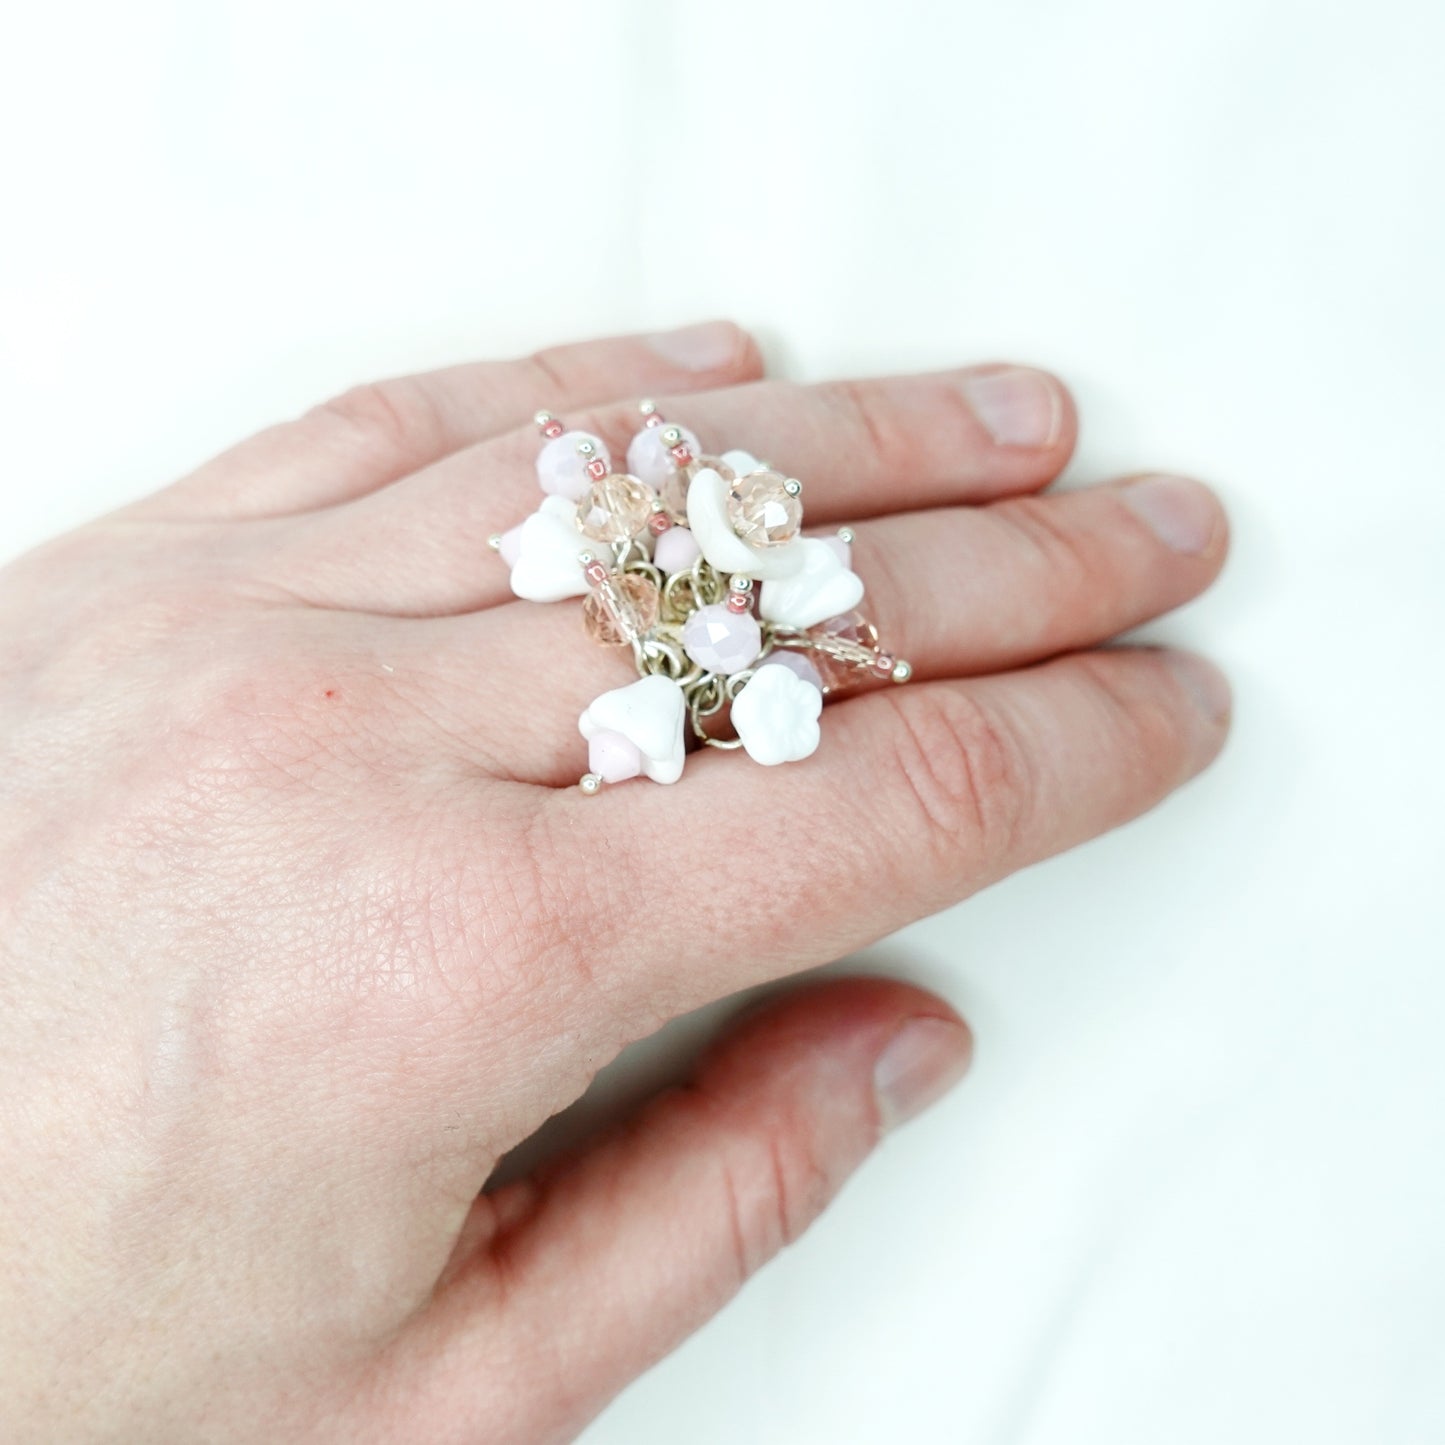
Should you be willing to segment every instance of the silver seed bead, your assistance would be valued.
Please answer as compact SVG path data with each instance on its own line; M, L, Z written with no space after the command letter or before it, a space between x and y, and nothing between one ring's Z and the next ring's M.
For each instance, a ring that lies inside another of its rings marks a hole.
M597 794L601 788L603 781L600 775L593 773L586 773L579 781L579 787L583 793L589 796Z

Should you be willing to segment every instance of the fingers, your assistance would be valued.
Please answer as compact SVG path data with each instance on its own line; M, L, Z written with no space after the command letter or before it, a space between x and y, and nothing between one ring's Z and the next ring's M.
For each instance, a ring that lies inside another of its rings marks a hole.
M396 378L357 387L294 420L269 429L240 444L142 505L152 510L192 518L259 518L330 506L383 487L447 455L523 425L540 408L572 410L653 390L689 391L751 380L762 374L761 358L753 340L732 322L715 321L652 336L624 336L548 348L518 360L465 364L430 373Z
M803 764L761 769L709 751L694 756L676 787L623 785L590 798L571 788L550 794L559 873L574 867L564 860L588 839L626 839L605 852L606 897L648 899L646 945L638 949L634 913L593 901L606 922L591 936L593 951L614 961L613 996L628 996L644 1017L668 1017L743 987L848 952L1031 864L1123 823L1153 806L1212 760L1225 742L1230 706L1227 684L1211 663L1181 652L1128 648L1074 655L1011 674L887 688L826 709L819 750Z
M1222 509L1207 487L1182 478L1148 478L1067 493L1007 500L985 508L958 508L883 518L856 526L852 563L868 586L862 609L876 620L886 647L911 662L920 680L1017 668L1063 652L1095 646L1200 594L1217 575L1226 551L1228 526ZM585 636L576 605L515 604L480 614L426 623L432 675L475 679L476 729L488 733L489 756L506 758L509 776L553 785L573 783L584 769L576 717L600 693L633 680L633 665L627 649L598 647Z
M978 502L1039 489L1054 478L1067 460L1076 431L1073 406L1061 381L1025 367L987 366L931 374L818 384L763 382L660 403L667 417L694 429L705 451L742 447L803 479L809 526L965 501ZM271 562L287 586L319 605L420 616L474 611L512 598L505 566L483 549L487 536L509 529L537 508L540 498L535 472L537 437L531 428L448 457L402 484L306 521ZM566 422L602 436L618 466L640 421L634 403L569 415Z
M532 1384L537 1417L513 1422L514 1438L569 1438L626 1383L686 1338L729 1300L745 1280L808 1227L887 1129L931 1103L964 1073L972 1050L966 1026L940 999L905 984L849 978L803 989L744 1017L701 1062L691 1084L658 1097L633 1124L538 1178L508 1187L483 1205L496 1226L470 1266L443 1292L431 1317L421 1320L423 1395L445 1403L452 1438L493 1438L482 1392L467 1389L493 1351L499 1327L528 1362L546 1361L550 1379ZM507 1285L500 1319L494 1310L500 1277Z
M1229 542L1226 516L1215 496L1197 480L1159 475L1046 496L1009 499L990 507L884 518L855 527L852 564L868 587L863 606L891 650L910 661L919 679L1013 669L1061 652L1096 646L1203 593L1219 573Z

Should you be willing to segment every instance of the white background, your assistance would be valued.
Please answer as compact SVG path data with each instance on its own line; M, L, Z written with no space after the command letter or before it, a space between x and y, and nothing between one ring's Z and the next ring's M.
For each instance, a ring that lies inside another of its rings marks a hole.
M1010 357L1055 367L1076 391L1084 422L1074 481L1147 466L1193 471L1221 489L1235 519L1236 552L1217 592L1150 631L1212 652L1237 684L1237 733L1218 767L1145 820L911 930L864 962L931 983L969 1013L980 1039L976 1073L954 1097L884 1146L821 1224L694 1341L624 1395L588 1434L589 1445L843 1445L890 1440L1000 1445L1401 1444L1445 1439L1445 991L1441 943L1442 384L1445 380L1444 11L1430 0L1015 3L499 3L96 0L6 8L0 55L0 120L8 217L0 231L0 546L7 553L168 479L243 433L363 378L575 336L730 313L763 332L776 366L801 377Z

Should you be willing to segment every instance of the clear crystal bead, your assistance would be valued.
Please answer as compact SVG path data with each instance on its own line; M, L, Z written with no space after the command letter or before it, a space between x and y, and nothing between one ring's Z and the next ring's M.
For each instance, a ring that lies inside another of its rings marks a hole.
M593 540L608 544L629 539L646 527L652 511L654 495L650 488L633 476L623 473L612 473L591 484L578 501L577 520L581 532Z
M728 501L729 520L739 537L750 546L759 548L783 545L799 536L802 520L801 500L786 489L786 477L776 471L764 469L736 479L730 489Z
M623 614L620 622L600 590L589 593L583 603L584 628L593 641L603 645L619 645L649 631L657 622L660 603L659 590L648 578L635 573L625 573L610 580Z
M674 522L685 523L687 519L687 495L693 477L704 468L716 471L730 485L735 479L734 470L719 458L710 456L698 456L685 467L675 468L663 483L660 491L661 501Z

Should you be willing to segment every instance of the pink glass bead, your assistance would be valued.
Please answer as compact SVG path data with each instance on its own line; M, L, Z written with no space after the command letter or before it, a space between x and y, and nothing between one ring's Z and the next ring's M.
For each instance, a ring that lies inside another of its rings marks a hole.
M669 575L692 567L701 555L698 544L691 530L682 526L673 526L658 537L654 549L653 561L661 571Z
M598 732L588 743L588 770L598 775L607 783L618 783L640 775L642 763L641 752L637 745L620 733L609 731Z
M802 505L799 497L786 489L787 480L781 473L764 469L736 479L729 490L728 517L735 531L751 547L769 547L783 545L797 537L802 523Z
M729 675L750 666L761 650L762 638L759 623L751 614L735 614L725 604L713 604L697 609L683 627L682 641L687 656L710 673Z
M598 438L580 431L570 431L552 438L541 447L536 463L539 482L544 492L563 496L573 500L580 499L590 482L587 459L577 452L579 442L590 442L596 449L595 460L602 462L605 475L610 466L607 450Z
M515 566L520 556L522 526L519 524L501 535L498 547L499 556L510 569Z
M820 692L824 691L823 679L814 663L805 653L787 650L776 650L769 655L760 666L776 665L785 667L803 680L816 687Z
M649 521L648 526L654 536L659 536L673 525L672 518L664 511L655 511Z
M662 435L663 428L645 426L632 439L627 452L627 471L657 490L676 470L676 463ZM682 445L695 457L700 450L697 438L687 428L679 428L683 437Z

